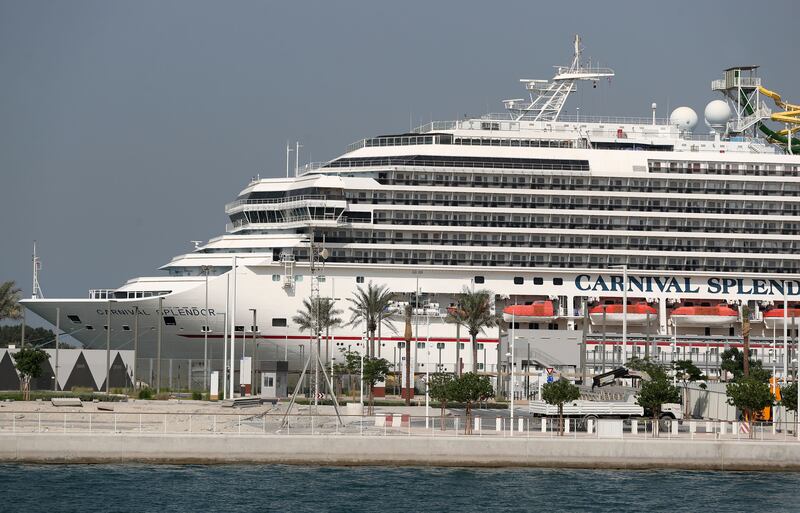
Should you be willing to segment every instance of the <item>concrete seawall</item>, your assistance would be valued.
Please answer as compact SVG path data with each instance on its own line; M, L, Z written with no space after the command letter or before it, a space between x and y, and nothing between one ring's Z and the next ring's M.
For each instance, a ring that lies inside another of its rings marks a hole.
M506 438L456 437L409 437L248 435L112 434L17 434L0 434L0 461L48 463L120 463L125 462L168 463L271 463L349 465L511 466L591 468L625 468L632 469L665 468L715 470L800 470L800 443L755 441L696 441L638 439L630 440Z

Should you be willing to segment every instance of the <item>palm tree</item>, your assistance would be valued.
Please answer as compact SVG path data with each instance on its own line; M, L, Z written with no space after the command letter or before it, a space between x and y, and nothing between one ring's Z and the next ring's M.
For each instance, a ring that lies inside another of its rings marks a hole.
M18 302L20 290L16 285L14 281L8 281L0 284L0 320L7 319L20 319L22 316L22 312L21 307Z
M741 307L741 328L743 340L743 350L744 354L743 365L743 374L745 378L748 378L750 373L749 365L750 355L750 334L751 330L750 321L750 310L748 304L743 304Z
M342 310L335 308L333 299L329 298L320 298L312 304L311 299L303 299L303 306L291 320L298 325L300 332L308 330L312 339L316 335L314 332L315 325L319 332L325 329L326 351L326 360L329 355L329 333L331 328L342 325L342 319L338 316L342 314ZM319 353L319 346L317 350Z
M492 293L486 289L473 291L465 287L458 297L458 307L448 314L448 321L464 327L470 335L472 343L473 367L472 371L477 373L477 336L487 328L492 328L498 325L498 319L492 312Z
M369 357L374 355L375 334L379 326L384 325L394 332L395 330L389 317L389 306L395 295L384 285L377 286L369 282L366 289L359 286L353 297L347 300L352 304L349 308L351 315L348 325L352 326L364 324L366 328L368 339L367 353Z
M412 329L411 324L412 312L412 308L410 304L407 304L405 308L405 328L404 332L405 350L405 373L406 377L405 382L401 384L401 391L404 387L406 391L405 402L406 407L411 405L411 393L413 381L411 373L411 351Z

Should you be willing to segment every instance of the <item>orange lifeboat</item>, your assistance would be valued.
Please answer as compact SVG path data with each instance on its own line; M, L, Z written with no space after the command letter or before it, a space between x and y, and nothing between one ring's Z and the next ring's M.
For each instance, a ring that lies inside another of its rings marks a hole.
M679 328L682 326L695 326L706 327L727 326L735 323L738 319L738 314L736 310L724 305L716 305L712 306L680 306L672 310L670 315Z
M778 328L782 329L785 323L784 318L784 308L774 308L764 313L764 321L768 329ZM788 308L786 312L786 323L790 329L796 327L800 327L800 308Z
M535 301L531 304L519 305L511 305L504 308L503 313L503 319L507 322L547 322L555 319L555 309L552 301Z
M589 316L592 324L602 325L605 319L606 324L623 324L623 317L627 317L626 322L632 325L638 325L647 324L648 316L653 323L657 317L657 310L644 302L628 303L626 315L623 314L623 304L612 304L600 305L593 307L589 310Z

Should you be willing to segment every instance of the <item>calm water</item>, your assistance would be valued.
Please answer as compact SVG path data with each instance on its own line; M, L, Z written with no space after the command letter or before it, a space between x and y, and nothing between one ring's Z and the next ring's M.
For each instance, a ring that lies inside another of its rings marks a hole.
M247 466L34 465L0 465L0 512L76 512L99 511L139 512L270 511L312 512L331 511L402 511L406 513L425 511L534 511L544 513L554 511L724 511L798 511L797 502L800 495L800 474L661 471L599 471L577 470L352 467Z

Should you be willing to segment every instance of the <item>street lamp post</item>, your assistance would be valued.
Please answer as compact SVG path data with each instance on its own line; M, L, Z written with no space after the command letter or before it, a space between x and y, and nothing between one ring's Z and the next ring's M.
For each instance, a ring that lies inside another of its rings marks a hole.
M253 348L252 346L253 352L251 356L251 395L253 395L255 390L255 371L256 359L257 351L255 350L256 344L256 332L258 331L257 314L257 309L251 308L253 322L251 330L252 334ZM244 346L243 344L243 358L244 356Z
M362 345L360 353L360 401L362 414L363 416L364 394L364 352L366 348L364 347L365 343L365 336L366 335L362 334Z
M511 362L509 372L510 370L510 411L511 431L513 434L514 408L514 395L515 391L514 374L515 337L515 311L512 310L511 340Z
M430 405L429 386L429 378L430 356L429 339L425 341L426 353L426 363L425 386L425 405L426 429L430 428L429 427L429 409Z
M623 314L622 319L623 322L622 327L622 352L621 363L624 365L627 361L627 317L628 303L627 299L628 285L628 276L627 272L628 270L627 264L609 266L616 269L622 268L623 273L623 301L622 310Z
M161 375L161 356L162 334L162 327L164 315L163 314L163 296L159 296L158 305L157 332L157 358L156 365L157 369L156 380L156 390L157 394L160 394Z
M55 344L55 360L54 383L54 391L58 392L58 380L59 358L59 350L60 342L59 338L60 334L60 307L56 307L56 321Z
M107 306L107 313L106 336L106 340L107 344L106 351L106 370L107 374L106 379L106 386L105 388L106 394L110 394L110 374L111 370L110 349L111 320L111 306L112 300L109 298Z
M209 329L208 294L208 282L209 274L212 268L208 265L204 265L200 268L205 276L205 325L203 329L204 337L204 355L203 378L203 388L206 393L208 393L208 334Z

